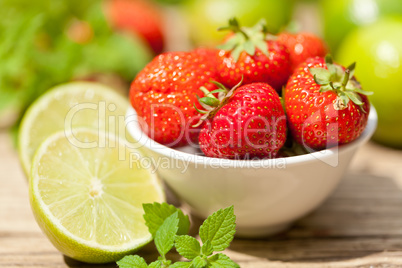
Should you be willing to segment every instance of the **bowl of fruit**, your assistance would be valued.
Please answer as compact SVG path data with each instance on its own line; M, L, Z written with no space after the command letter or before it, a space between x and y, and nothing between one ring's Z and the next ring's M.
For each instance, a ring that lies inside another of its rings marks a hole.
M237 235L255 237L276 233L287 228L294 221L312 211L328 197L340 181L357 149L369 140L376 128L377 116L367 97L370 93L363 90L354 75L355 63L346 68L333 62L330 56L323 57L327 50L320 39L307 34L286 34L286 38L274 38L265 32L263 22L251 28L240 27L234 19L227 28L234 31L218 49L198 48L188 52L167 52L156 57L137 75L130 88L130 100L133 107L128 110L126 117L127 129L136 142L135 146L141 148L148 157L144 158L180 199L189 206L193 214L203 218L220 208L233 205L237 216Z

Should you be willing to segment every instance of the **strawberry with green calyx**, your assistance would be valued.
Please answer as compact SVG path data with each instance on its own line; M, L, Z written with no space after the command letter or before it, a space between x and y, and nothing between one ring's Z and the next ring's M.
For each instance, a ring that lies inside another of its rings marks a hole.
M252 83L241 86L237 85L229 91L218 82L219 89L209 93L205 92L205 97L198 99L205 107L209 107L208 109L200 112L204 114L202 118L204 123L200 132L199 141L200 147L204 154L209 157L236 159L275 158L279 150L285 142L286 138L286 118L278 95L274 89L269 85L265 83ZM219 99L214 96L215 92L219 94Z
M274 36L268 34L265 25L265 20L262 20L253 27L249 28L245 27L240 27L236 19L232 18L229 22L229 26L221 28L219 30L229 30L233 32L226 38L226 42L219 46L217 70L220 77L220 81L228 87L234 87L243 75L245 84L256 82L264 82L269 84L275 89L279 91L286 82L290 74L289 52L284 45L276 41Z
M350 65L347 69L339 65L335 64L330 56L326 56L325 59L318 57L309 59L298 67L290 78L286 87L284 95L285 107L289 124L289 128L296 141L308 149L319 150L351 142L360 136L366 126L370 107L367 95L372 94L361 89L360 83L353 77L355 64Z
M214 84L219 88L210 92L204 87L200 87L200 91L204 92L205 97L201 98L197 95L196 96L199 104L203 106L206 110L201 110L197 108L194 102L194 107L198 113L203 114L198 123L193 126L196 127L200 126L205 120L213 118L218 110L227 103L230 98L238 87L243 83L243 78L241 81L230 90L229 90L222 84L216 81L210 81ZM218 97L214 96L218 93Z
M331 91L335 92L338 96L334 105L334 109L339 110L346 109L348 105L349 101L351 101L360 107L364 111L364 104L360 95L370 95L373 93L362 90L360 84L353 77L356 63L352 63L349 67L344 70L344 68L340 66L333 63L331 56L327 55L325 58L327 69L321 68L309 68L310 73L313 74L314 80L320 86L320 92L324 92Z
M197 49L190 52L169 52L161 54L156 57L139 73L131 84L130 93L130 100L138 115L141 120L141 128L146 134L156 141L170 147L177 147L187 145L193 142L197 142L199 130L192 125L199 120L200 115L193 106L198 92L199 88L203 86L211 90L216 89L215 85L208 82L211 80L217 80L214 61L210 59L211 55L210 51L206 49ZM203 107L197 104L200 109Z

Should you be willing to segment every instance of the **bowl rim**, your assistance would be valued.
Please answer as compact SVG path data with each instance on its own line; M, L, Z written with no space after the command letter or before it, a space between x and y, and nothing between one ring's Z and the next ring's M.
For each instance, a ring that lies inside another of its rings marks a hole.
M360 136L355 140L347 144L302 155L269 159L247 160L238 160L208 157L203 155L198 155L177 150L177 149L168 147L157 142L148 137L140 128L137 119L137 113L133 107L128 108L125 119L127 129L132 138L137 142L136 146L140 146L139 149L144 146L149 150L160 155L176 160L181 161L185 160L195 164L204 165L216 165L229 168L232 167L255 168L262 167L274 167L281 163L286 162L286 166L302 164L313 161L324 161L331 158L338 154L342 154L355 149L369 140L374 133L377 126L377 122L378 118L376 110L372 104L371 106L366 127Z

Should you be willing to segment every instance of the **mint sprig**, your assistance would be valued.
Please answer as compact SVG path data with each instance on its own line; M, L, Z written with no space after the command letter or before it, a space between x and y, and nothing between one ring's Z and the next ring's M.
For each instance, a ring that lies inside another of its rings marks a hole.
M175 239L175 236L178 230L179 219L178 218L178 213L176 212L167 218L156 232L154 239L155 244L157 249L161 256L161 260L165 263L167 263L166 256L167 253L173 248Z
M236 224L235 223L234 206L218 210L206 219L201 226L199 231L202 244L194 237L187 235L190 223L188 217L179 209L165 203L154 203L152 204L144 204L143 207L145 212L144 218L151 234L152 234L156 248L160 255L158 259L148 265L144 259L137 255L126 256L117 263L120 268L186 268L231 267L238 268L240 266L223 253L218 253L214 254L214 252L224 251L230 244L234 237ZM166 255L174 246L177 252L183 257L189 260L188 262L173 262L167 259Z
M219 210L206 219L200 228L200 232L199 234L202 241L204 243L210 242L214 251L222 251L227 248L234 237L235 231L235 222L236 218L234 214L234 207L232 206L223 210Z
M130 268L134 267L139 268L147 268L148 266L145 260L141 257L137 255L134 256L132 255L128 256L125 256L124 258L117 262L117 265L121 268Z
M183 213L180 209L178 209L172 205L165 203L156 203L156 202L152 204L148 203L143 205L144 213L145 211L144 217L145 221L150 233L151 233L154 238L156 232L164 222L166 218L167 218L174 213L177 212L179 221L178 232L179 235L183 235L188 233L190 224L189 217Z
M182 236L177 236L175 240L175 245L176 249L179 254L187 259L191 260L194 259L201 254L201 247L199 242L196 238L186 235L180 235Z

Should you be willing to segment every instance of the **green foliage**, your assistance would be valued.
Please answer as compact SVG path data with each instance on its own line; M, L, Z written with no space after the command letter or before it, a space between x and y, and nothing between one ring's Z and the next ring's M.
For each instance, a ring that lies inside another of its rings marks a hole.
M137 255L133 256L134 255L128 255L130 256L125 256L124 258L117 262L118 266L121 268L129 268L133 267L142 268L147 268L148 266L144 259L141 257Z
M189 217L183 213L180 209L166 203L155 203L151 204L143 204L143 208L145 212L144 218L147 226L151 234L154 236L156 232L168 217L174 213L177 212L178 217L179 221L179 226L177 234L182 235L187 234L189 230L190 224Z
M0 0L0 55L0 115L4 109L12 109L21 114L36 98L55 85L72 80L96 74L104 73L117 75L128 81L133 79L138 71L142 69L151 58L150 50L140 41L134 37L114 32L109 26L101 8L101 0L88 0L84 1L74 0L64 1L42 0ZM89 25L93 35L84 43L78 43L67 34L72 24L78 21Z
M179 221L178 216L176 211L175 213L168 217L159 228L156 232L154 239L155 244L158 251L163 259L165 259L165 255L171 250L174 244L175 236L178 230L178 225Z
M197 239L183 233L184 229L188 233L189 225L189 221L188 216L184 216L183 212L179 209L165 203L143 204L145 213L144 218L148 227L150 232L153 236L156 247L160 255L158 260L147 265L144 259L138 255L125 257L117 263L120 268L143 268L147 267L176 268L196 268L213 267L220 268L241 267L224 254L218 253L213 255L214 251L222 251L226 249L234 238L235 228L235 218L233 206L219 210L207 218L200 228L200 238L203 243L202 246ZM166 254L174 247L181 256L191 261L188 262L176 262L174 263L166 258Z
M214 251L222 251L229 246L230 242L233 240L235 232L235 222L236 218L234 214L234 210L233 206L232 206L225 209L221 209L214 213L206 219L200 228L200 237L203 243L210 242Z
M199 242L198 241L198 240L193 237L186 235L176 236L175 243L176 249L179 254L184 257L191 260L195 258L200 255L201 251L201 247Z

